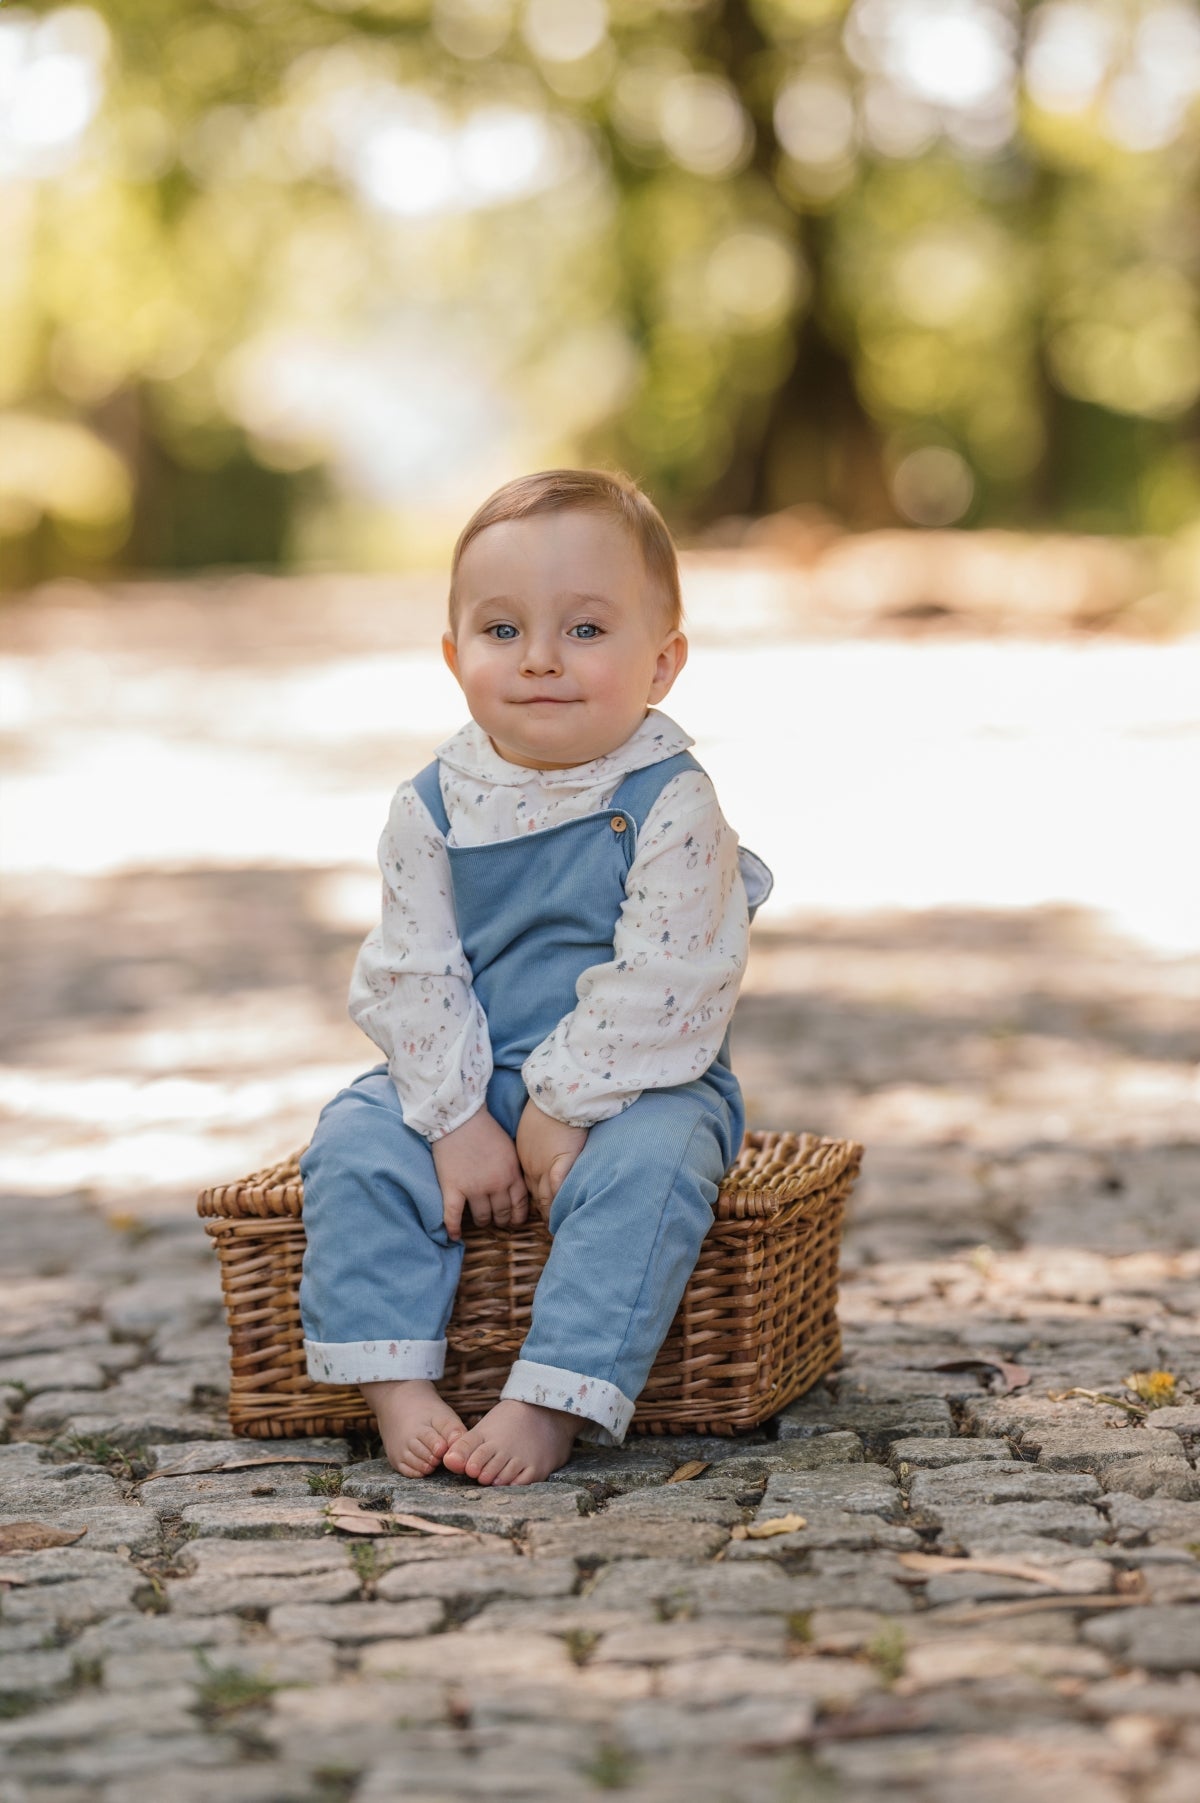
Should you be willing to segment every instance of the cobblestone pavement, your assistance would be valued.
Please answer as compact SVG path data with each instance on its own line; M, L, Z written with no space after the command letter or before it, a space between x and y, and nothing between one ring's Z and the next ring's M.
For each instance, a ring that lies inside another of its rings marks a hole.
M1154 957L1105 933L1082 910L997 914L948 911L800 921L759 931L736 1046L754 1121L853 1134L868 1146L843 1264L845 1360L824 1384L750 1438L657 1440L581 1452L550 1483L501 1494L451 1477L403 1481L364 1442L230 1440L225 1422L226 1351L216 1266L182 1178L161 1191L41 1184L0 1210L0 1760L0 1803L311 1803L525 1799L617 1791L649 1803L891 1803L1041 1803L1084 1788L1092 1803L1192 1803L1200 1738L1200 1330L1200 1145L1195 1134L1198 960ZM21 956L31 1019L90 993L89 1056L119 1063L168 957L153 908L131 924L122 878L92 884L83 910L22 914L8 943ZM293 879L260 874L217 973L211 891L226 878L163 876L215 1013L190 1016L196 1070L207 1031L224 1059L240 993L273 982L286 1010L306 983L329 988L355 937L306 913ZM466 1534L342 1536L326 1516L335 1494L414 1511ZM304 1021L314 1070L354 1055L332 1014ZM1179 1380L1168 1407L1139 1406L1125 1379L1156 1370ZM12 1547L12 1524L33 1521L62 1531L61 1545ZM294 1145L308 1097L278 1108L277 1153ZM228 1091L265 1079L266 1048L233 1071ZM761 1537L753 1529L791 1514L805 1525Z

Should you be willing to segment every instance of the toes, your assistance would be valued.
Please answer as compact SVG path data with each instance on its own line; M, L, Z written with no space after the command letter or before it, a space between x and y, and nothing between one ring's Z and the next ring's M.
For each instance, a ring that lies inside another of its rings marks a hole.
M426 1455L424 1447L419 1450L410 1447L389 1460L400 1474L409 1477L421 1477L427 1475L437 1462L436 1458Z
M478 1447L467 1464L467 1474L482 1484L492 1484L505 1461L505 1455L501 1450L485 1442Z
M460 1474L466 1474L468 1465L478 1447L478 1442L464 1429L460 1429L458 1436L449 1444L443 1456L443 1462L450 1469Z

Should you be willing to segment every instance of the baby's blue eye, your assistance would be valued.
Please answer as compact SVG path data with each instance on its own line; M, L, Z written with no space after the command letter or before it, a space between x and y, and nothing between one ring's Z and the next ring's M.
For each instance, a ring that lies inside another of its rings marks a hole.
M583 622L573 629L576 635L583 639L590 640L600 636L601 629L595 623Z
M516 628L509 623L499 623L488 629L491 634L504 642L509 642L517 636Z

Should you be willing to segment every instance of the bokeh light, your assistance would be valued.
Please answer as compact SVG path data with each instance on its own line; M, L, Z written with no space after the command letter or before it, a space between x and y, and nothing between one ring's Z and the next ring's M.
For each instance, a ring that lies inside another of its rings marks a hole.
M607 34L608 10L604 0L527 0L522 17L521 32L536 56L551 62L568 63L587 57L605 41Z
M911 451L902 457L892 472L891 485L897 508L903 518L919 526L936 527L949 525L961 519L970 506L974 491L974 481L965 459L950 447L930 445Z
M669 80L662 92L658 121L662 142L676 162L691 173L712 178L728 175L745 161L753 144L750 122L735 92L727 83L713 76L683 73Z
M821 165L840 164L847 160L855 144L856 124L854 102L846 84L833 75L814 71L798 75L782 87L775 101L774 120L776 135L783 150L798 163Z
M50 176L68 164L99 109L110 46L109 31L100 15L88 7L69 5L40 19L23 7L0 13L0 178L7 172Z

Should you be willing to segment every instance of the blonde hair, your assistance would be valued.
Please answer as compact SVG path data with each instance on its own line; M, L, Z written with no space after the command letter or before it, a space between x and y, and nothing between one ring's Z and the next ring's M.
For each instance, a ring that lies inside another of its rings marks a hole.
M676 550L668 528L654 504L628 475L618 471L564 468L544 471L516 478L500 487L475 511L460 534L452 555L449 600L450 627L455 629L457 609L456 582L460 561L471 542L488 527L502 522L573 509L608 513L624 528L640 550L648 574L660 600L665 630L676 630L682 621L682 602Z

